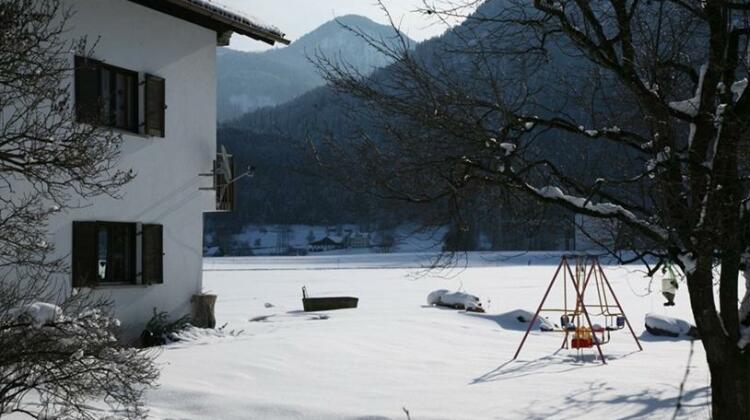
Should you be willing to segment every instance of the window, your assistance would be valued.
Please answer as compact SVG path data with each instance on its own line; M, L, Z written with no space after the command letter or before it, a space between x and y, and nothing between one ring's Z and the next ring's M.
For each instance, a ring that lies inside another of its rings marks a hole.
M102 107L102 124L133 132L138 132L138 74L134 72L112 66L101 64L100 69L100 96Z
M97 283L135 283L135 225L128 223L97 223Z
M161 225L113 222L73 222L73 287L89 287L105 284L151 284L163 282L163 249L162 240L163 230Z
M145 125L145 135L164 137L165 128L165 79L151 75L145 75L144 123L140 125L139 118L140 103L139 98L139 77L137 72L106 64L100 61L85 57L75 56L75 85L76 117L79 122L108 126L136 133L140 133L140 127Z

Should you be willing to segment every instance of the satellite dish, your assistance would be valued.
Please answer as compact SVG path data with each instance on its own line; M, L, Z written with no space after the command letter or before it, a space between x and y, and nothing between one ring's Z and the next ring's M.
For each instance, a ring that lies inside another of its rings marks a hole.
M220 159L221 157L221 169L224 176L227 184L230 184L233 180L232 167L230 159L230 155L223 144L221 147Z

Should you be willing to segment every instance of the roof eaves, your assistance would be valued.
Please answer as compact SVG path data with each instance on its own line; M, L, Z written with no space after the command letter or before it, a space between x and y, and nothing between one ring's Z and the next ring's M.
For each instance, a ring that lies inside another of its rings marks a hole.
M276 27L272 25L265 24L256 18L223 5L212 0L166 0L174 3L181 4L185 7L193 8L195 12L203 14L222 23L227 25L232 31L272 44L279 42L287 45L291 42L285 38L285 34Z
M213 0L129 0L131 1L176 17L215 30L220 44L228 41L229 36L233 32L273 45L277 42L288 45L290 42L280 30L274 26L266 24L258 19L244 13L233 10Z

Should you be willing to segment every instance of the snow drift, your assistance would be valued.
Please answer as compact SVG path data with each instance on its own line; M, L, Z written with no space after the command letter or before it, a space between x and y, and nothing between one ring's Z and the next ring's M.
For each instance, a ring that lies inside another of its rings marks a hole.
M697 338L697 332L695 327L686 321L680 319L658 314L651 313L647 313L645 317L645 326L648 332L653 335L662 336L678 337L684 335Z

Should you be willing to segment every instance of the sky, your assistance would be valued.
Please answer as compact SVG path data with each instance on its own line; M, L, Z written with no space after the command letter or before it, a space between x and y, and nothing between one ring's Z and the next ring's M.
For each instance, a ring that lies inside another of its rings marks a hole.
M293 41L335 17L351 14L363 15L378 23L387 23L387 18L374 0L222 0L218 2L258 18L266 23L274 25L287 34L287 38ZM422 6L422 0L384 0L385 5L396 22L400 22L402 32L418 42L440 34L445 31L446 25L414 11ZM240 36L233 36L229 48L247 51L261 51L272 47L264 43Z

